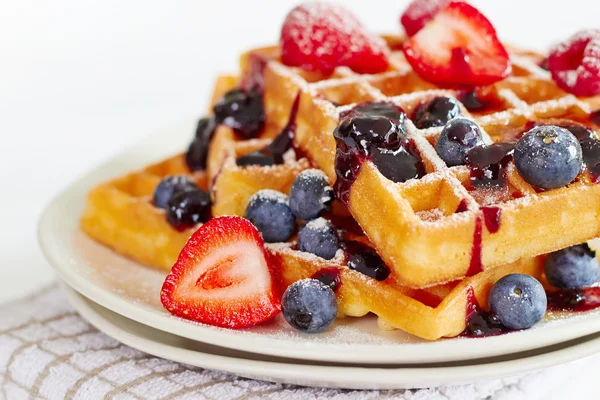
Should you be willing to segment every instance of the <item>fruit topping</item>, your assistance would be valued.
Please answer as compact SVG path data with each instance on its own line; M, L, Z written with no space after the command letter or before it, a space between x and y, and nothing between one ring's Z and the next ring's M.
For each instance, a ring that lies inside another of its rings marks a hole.
M507 51L499 40L491 23L475 8L465 2L452 2L443 9L415 35L404 43L404 54L415 71L425 80L447 86L470 86L487 85L503 79L511 73L511 65Z
M495 283L490 292L488 301L492 313L496 315L502 325L510 329L526 329L532 327L542 319L546 311L547 305L547 298L543 287L540 282L531 276L522 274L511 274L502 278Z
M376 73L385 71L388 67L388 60L389 50L385 42L377 36L369 33L353 14L341 6L318 2L301 5L293 9L287 16L282 27L281 36L282 60L284 64L301 67L308 70L326 72L331 72L335 67L342 66L348 67L359 73Z
M211 117L212 118L203 118L199 120L194 139L190 144L187 152L185 156L185 160L188 167L192 172L205 170L210 142L215 131L216 127L215 119Z
M585 287L587 288L571 289L564 289L548 293L548 309L554 311L583 312L599 308L600 306L600 287Z
M168 202L166 213L167 222L177 230L184 230L193 227L199 223L209 221L211 210L210 194L200 189L184 191L174 194Z
M320 281L331 288L335 292L342 284L340 272L339 268L333 267L324 268L316 272L312 277L312 278Z
M509 162L513 157L515 143L504 143L500 142L487 146L476 147L468 152L465 160L471 171L471 182L476 188L483 187L500 187L504 185L505 181L505 169Z
M402 15L400 21L405 30L406 34L410 37L415 35L420 30L436 15L453 0L414 0L406 9Z
M318 218L308 222L305 226L301 228L298 234L298 247L300 251L311 253L317 256L328 260L334 258L338 249L340 246L338 236L335 228L330 222L322 218Z
M448 166L465 165L467 153L475 147L479 147L484 145L481 129L476 123L465 118L455 118L447 123L439 136L436 146L436 151Z
M282 193L274 190L266 189L257 192L249 199L246 211L246 218L254 224L262 235L266 242L283 242L289 239L294 233L296 226L296 220L288 204L288 197Z
M372 116L380 116L387 117L397 125L399 132L402 136L406 136L405 120L406 115L403 109L393 103L381 101L371 101L358 104L355 107L341 115L341 120L350 114Z
M310 220L318 217L329 210L334 197L333 190L326 175L320 170L314 169L310 169L302 172L297 176L290 190L290 195L289 204L292 211L297 218L305 220Z
M262 129L265 121L265 117L262 98L262 94L257 91L248 91L240 89L232 89L224 95L222 99L213 108L217 123L226 125L231 128L244 139L248 139L256 137Z
M561 126L570 131L578 140L581 146L583 160L594 182L598 183L600 176L600 142L593 131L580 126Z
M170 176L161 180L155 189L153 195L153 203L156 207L164 209L167 208L169 200L176 194L185 191L195 190L199 189L196 183L190 178L186 176Z
M285 292L282 299L282 311L285 319L292 327L300 331L308 333L318 333L323 331L332 324L337 316L338 307L335 295L331 287L316 279L309 278L297 281L290 285Z
M554 189L567 185L575 179L582 169L582 152L581 147L575 136L566 129L555 126L538 126L525 133L517 144L514 151L514 159L516 168L523 179L534 187L541 189Z
M240 328L252 326L270 319L280 311L280 304L272 268L264 248L264 242L257 230L249 221L237 216L225 216L213 219L205 224L193 234L181 252L177 261L166 278L161 291L161 302L168 311L179 317L215 326L231 328Z
M390 270L375 250L360 242L356 241L344 241L344 249L348 267L374 279L381 281L385 280L390 275Z
M564 90L577 96L591 96L600 94L600 30L586 30L577 33L567 40L553 47L548 58L548 67L555 82Z
M419 105L413 115L413 121L418 129L425 129L439 126L443 126L453 119L461 115L461 110L459 104L455 99L447 97L436 97L430 101Z
M585 243L580 245L572 246L556 252L548 254L544 263L546 277L549 283L556 287L561 289L572 288L580 288L590 286L598 281L599 277L599 263L593 250Z
M257 150L237 158L236 163L239 166L248 166L252 165L259 166L271 166L276 164L273 156L269 151L265 151L266 147L265 149Z

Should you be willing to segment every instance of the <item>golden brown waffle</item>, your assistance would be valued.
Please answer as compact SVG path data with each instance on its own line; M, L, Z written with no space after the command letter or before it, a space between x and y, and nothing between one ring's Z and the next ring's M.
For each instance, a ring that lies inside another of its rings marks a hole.
M442 127L420 130L407 120L408 139L414 143L424 163L427 174L423 178L395 184L384 177L370 161L365 162L349 194L349 209L399 282L410 287L425 287L462 278L480 270L506 264L525 257L532 257L586 241L599 235L600 186L593 184L588 173L584 171L572 185L539 193L518 175L512 163L507 167L507 188L499 194L470 189L468 168L463 166L448 168L435 152L434 146ZM418 77L403 57L400 37L385 37L392 50L389 72L373 75L360 75L340 66L331 74L311 73L279 63L279 48L275 46L249 51L240 58L241 70L247 76L255 76L259 69L264 71L263 86L267 119L277 126L284 126L297 92L301 93L297 122L296 143L331 179L335 180L334 162L336 146L332 133L340 121L340 114L351 109L354 104L373 100L391 102L399 106L410 116L418 105L440 95L461 99L462 92L440 89ZM560 90L538 64L543 58L535 53L509 48L513 66L513 75L493 85L476 89L478 97L488 105L480 113L469 113L462 104L462 115L480 123L487 143L513 140L533 121L541 123L556 118L588 124L593 109L600 104L600 98L579 99ZM482 205L500 210L500 225L498 232L492 233L483 225ZM467 208L465 212L455 213L461 204Z

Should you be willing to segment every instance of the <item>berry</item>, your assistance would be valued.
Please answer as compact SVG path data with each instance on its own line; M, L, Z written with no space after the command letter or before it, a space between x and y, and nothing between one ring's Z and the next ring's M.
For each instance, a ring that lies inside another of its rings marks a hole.
M572 133L565 129L555 126L538 126L527 132L518 142L514 151L514 160L517 170L523 179L533 186L542 189L555 189L566 185L572 182L582 169L582 151L579 143Z
M477 9L464 2L451 2L434 17L416 34L404 43L403 49L407 60L416 72L425 80L447 86L471 86L488 85L504 78L511 73L511 64L507 51L497 37L494 27Z
M331 288L334 292L337 291L342 284L341 278L340 269L335 267L326 267L328 268L323 268L316 272L312 277L312 278L320 281Z
M400 21L404 28L406 33L409 37L415 35L420 30L436 15L453 0L414 0L407 8L402 15Z
M271 166L275 164L273 157L260 150L255 151L250 153L242 156L237 159L236 162L238 166L247 166L251 165L264 166Z
M461 110L458 102L452 98L446 97L436 97L429 102L423 103L418 106L414 114L413 119L415 126L419 129L426 129L432 127L443 126L453 119L461 115Z
M590 286L598 281L599 277L599 263L594 253L586 243L580 245L572 246L556 252L548 254L544 264L546 277L549 283L558 288L564 289L569 288L580 288Z
M289 204L292 211L297 218L305 220L310 220L318 217L329 210L334 197L333 190L330 185L327 177L322 171L315 169L310 169L302 172L297 176L291 187L290 192Z
M339 247L339 240L334 226L328 221L322 218L318 218L308 222L305 226L301 228L298 234L298 246L300 251L311 253L327 260L334 258Z
M390 270L381 258L372 248L357 241L348 241L344 242L348 267L370 277L379 281L385 280L390 275Z
M213 108L215 115L216 122L227 126L231 128L239 135L246 139L254 138L260 133L264 125L265 117L262 98L262 93L255 91L247 91L240 89L232 89L223 96L223 97Z
M436 146L436 151L448 166L465 165L467 153L474 148L484 145L481 130L477 124L465 118L455 118L447 123L439 136Z
M176 194L184 191L195 190L199 189L196 183L190 178L186 176L170 176L161 180L155 189L153 195L153 203L156 207L164 209L167 208L169 200Z
M316 279L304 279L295 282L287 288L283 296L281 305L284 317L289 324L294 328L300 331L308 333L317 333L321 332L331 325L337 316L337 302L333 290L328 286Z
M198 229L191 237L181 252L177 261L164 281L161 292L161 302L168 311L179 317L215 326L231 328L240 328L252 326L265 321L279 313L281 307L274 277L273 268L265 251L263 240L257 230L249 221L237 216L223 216L211 220Z
M510 329L526 329L531 327L543 319L547 306L547 298L543 287L540 282L531 276L522 274L511 274L502 278L495 283L490 292L488 300L491 311L495 314L504 326Z
M282 193L269 189L265 189L257 192L250 198L246 210L246 218L254 224L262 235L266 242L284 242L292 236L295 230L296 224L295 218L288 204L288 198Z
M208 151L211 140L216 128L216 123L214 118L203 118L199 120L196 131L195 137L191 143L185 156L185 160L188 167L191 171L201 171L206 169Z
M370 34L354 15L341 6L324 3L317 2L297 6L287 15L281 30L281 37L282 59L283 63L292 66L298 66L308 70L328 72L339 66L346 66L359 73L376 73L385 71L388 67L388 60L389 50L385 42L375 35Z
M590 30L580 31L567 40L560 43L551 49L548 59L548 67L557 85L566 91L577 96L592 96L600 94L600 30Z
M184 230L193 227L201 222L206 222L210 217L210 209L211 203L209 193L199 189L180 192L174 195L168 202L166 213L167 222L177 230Z

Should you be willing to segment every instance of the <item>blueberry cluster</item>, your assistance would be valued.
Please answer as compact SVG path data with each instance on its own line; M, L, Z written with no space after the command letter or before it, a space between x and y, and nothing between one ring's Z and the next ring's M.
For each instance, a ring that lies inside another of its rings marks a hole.
M156 187L153 194L153 202L155 206L166 210L166 217L169 224L178 230L183 230L192 227L201 222L206 222L210 217L210 209L211 203L209 193L200 189L194 181L188 177L184 176L170 176L163 179Z
M250 198L246 210L246 218L256 226L266 242L283 242L288 240L294 233L296 229L296 219L309 221L298 231L298 247L300 251L308 252L326 259L333 259L340 245L336 229L330 222L320 217L330 209L333 198L333 191L326 176L321 170L311 169L304 171L298 175L292 185L289 198L283 193L268 189L259 191Z

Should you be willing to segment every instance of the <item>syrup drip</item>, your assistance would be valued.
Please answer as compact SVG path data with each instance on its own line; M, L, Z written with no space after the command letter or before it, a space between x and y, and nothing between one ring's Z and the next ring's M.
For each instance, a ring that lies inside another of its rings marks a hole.
M548 306L548 310L557 311L561 311L582 312L592 310L600 307L600 287L587 287L589 288L573 289L565 289L554 292L547 292Z
M385 280L390 275L390 270L378 254L370 247L358 241L347 240L343 243L343 247L348 267L379 281Z
M487 229L490 233L496 233L499 229L501 225L501 210L499 207L491 206L485 206L480 208L483 213L485 225Z
M455 212L455 213L459 213L466 212L468 209L468 203L466 199L462 199L457 208Z
M468 270L465 276L472 276L482 271L483 271L482 260L482 226L483 224L481 216L477 216L475 223L475 227L473 237L473 243L472 247L470 265Z
M482 310L474 294L472 287L468 287L467 292L466 328L459 336L474 338L482 337L495 336L510 332L512 331L503 326L494 314Z
M595 110L597 111L592 112L590 116L590 121L595 124L599 126L600 126L600 110Z
M339 268L331 267L329 268L325 268L321 269L315 273L312 277L313 279L317 279L323 283L331 288L334 292L337 291L342 284L341 277Z

